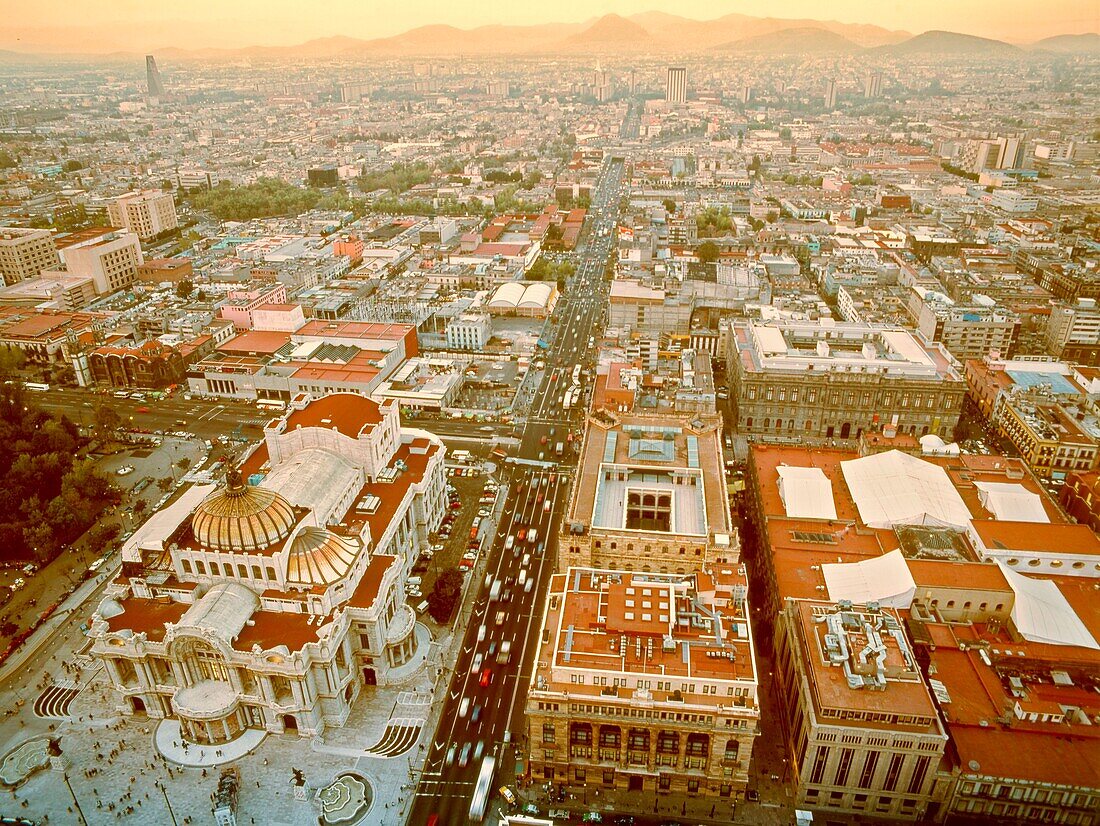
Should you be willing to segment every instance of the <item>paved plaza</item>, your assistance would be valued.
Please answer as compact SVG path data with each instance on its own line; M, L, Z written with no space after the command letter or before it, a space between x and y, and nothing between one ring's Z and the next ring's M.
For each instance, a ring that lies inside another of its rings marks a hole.
M55 736L63 753L64 773L55 767L40 768L12 787L0 786L0 815L17 816L44 823L101 825L123 823L137 826L212 822L212 799L223 766L234 766L241 776L237 823L271 826L316 824L323 811L317 792L347 772L369 783L369 809L358 822L375 826L402 825L409 798L407 790L437 721L432 697L448 637L434 643L427 627L417 625L420 655L406 667L401 685L364 690L344 728L331 729L319 740L251 731L231 743L214 746L183 745L177 722L118 715L119 696L108 687L102 667L79 655L46 660L41 671L26 671L7 680L0 692L0 759L30 742L29 752ZM296 799L291 769L301 769L310 790L306 800ZM12 765L41 763L16 759Z

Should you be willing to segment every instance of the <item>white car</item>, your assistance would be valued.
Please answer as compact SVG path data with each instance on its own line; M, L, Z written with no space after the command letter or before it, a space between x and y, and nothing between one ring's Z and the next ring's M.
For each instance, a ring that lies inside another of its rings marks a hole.
M465 718L468 712L470 704L470 698L463 698L460 704L458 712L460 718Z
M483 656L479 651L474 657L472 662L471 669L471 674L476 674L480 670L483 660Z
M132 466L127 465L119 468L115 471L117 476L124 476L131 473L136 469Z

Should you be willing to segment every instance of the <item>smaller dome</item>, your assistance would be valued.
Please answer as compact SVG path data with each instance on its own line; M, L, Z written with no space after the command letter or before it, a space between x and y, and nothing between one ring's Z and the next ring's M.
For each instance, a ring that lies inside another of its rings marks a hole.
M318 585L328 585L343 577L353 564L357 555L356 547L323 528L307 527L302 529L294 539L289 550L287 564L287 584Z
M192 518L192 527L196 541L204 548L221 551L240 552L263 549L280 542L289 535L297 520L293 507L288 501L275 491L258 486L244 485L238 472L229 474L226 487L211 494L197 508Z

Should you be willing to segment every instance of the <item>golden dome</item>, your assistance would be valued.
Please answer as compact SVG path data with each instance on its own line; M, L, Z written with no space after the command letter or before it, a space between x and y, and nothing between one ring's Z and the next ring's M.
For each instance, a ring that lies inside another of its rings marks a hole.
M207 549L231 552L242 552L263 549L280 542L289 535L297 520L292 505L276 492L262 487L244 485L238 473L232 473L227 479L226 487L211 494L197 508L192 518L192 528L197 543Z
M291 543L287 560L287 582L293 584L316 585L328 585L343 577L354 563L357 553L356 547L323 528L307 527L301 530Z

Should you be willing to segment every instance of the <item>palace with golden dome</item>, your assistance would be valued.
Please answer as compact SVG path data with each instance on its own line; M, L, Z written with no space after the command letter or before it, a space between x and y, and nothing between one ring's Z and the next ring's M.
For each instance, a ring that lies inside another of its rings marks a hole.
M101 660L121 697L121 712L179 719L184 737L196 743L224 743L249 727L312 736L346 722L352 703L364 688L389 682L391 670L408 662L416 652L415 615L405 599L405 582L415 559L441 521L446 505L443 443L427 431L401 427L397 402L377 403L360 395L343 393L316 399L303 395L293 400L286 415L267 424L264 439L227 477L224 485L193 484L141 526L122 548L122 574L111 584L91 624L92 654Z

